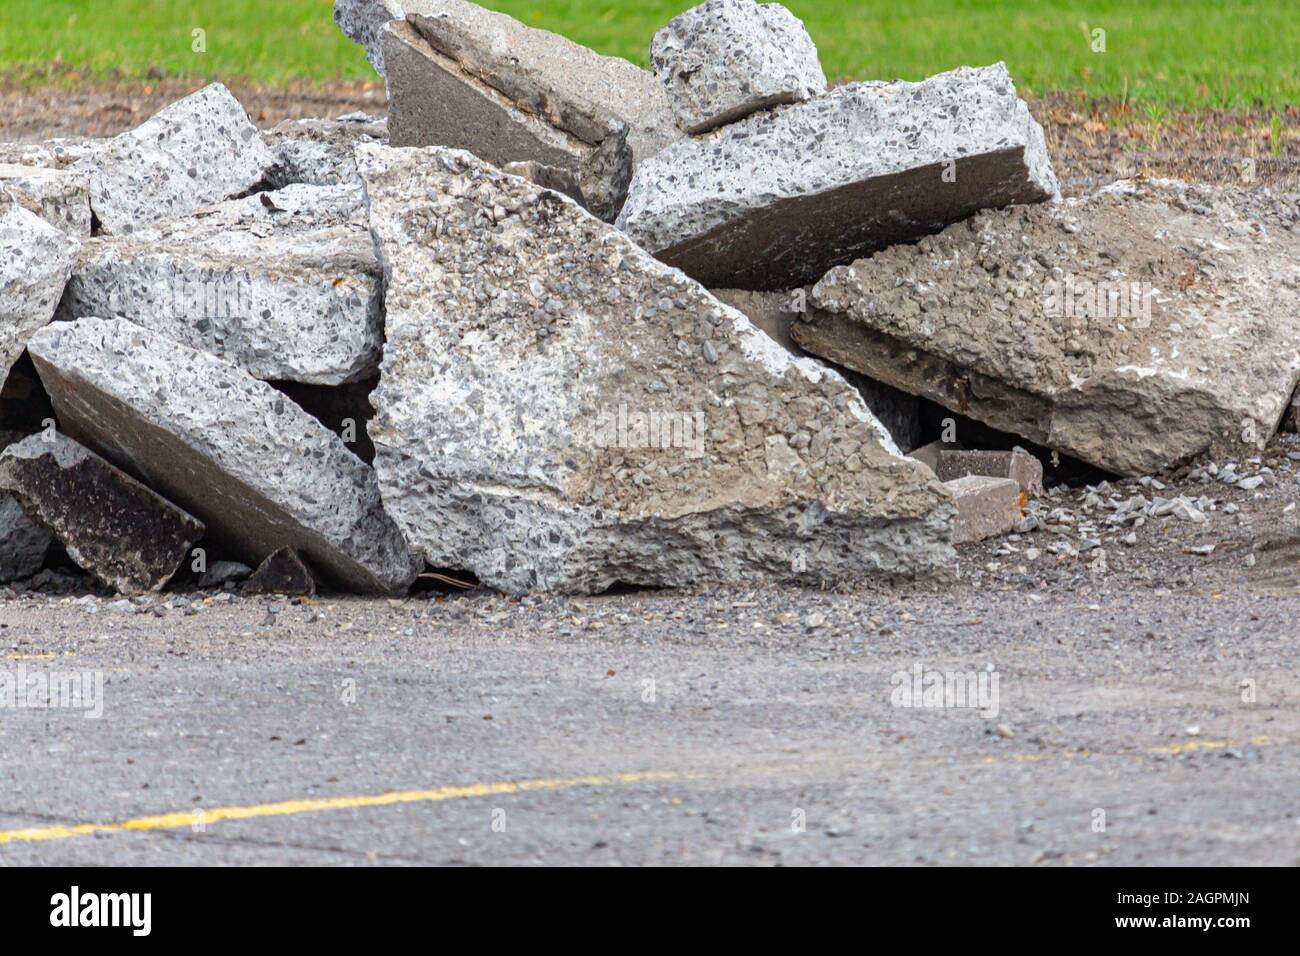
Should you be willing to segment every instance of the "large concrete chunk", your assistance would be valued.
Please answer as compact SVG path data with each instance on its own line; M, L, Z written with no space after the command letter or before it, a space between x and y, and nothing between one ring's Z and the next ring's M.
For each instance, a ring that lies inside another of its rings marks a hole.
M60 318L124 318L195 348L215 353L261 379L332 385L372 378L377 370L383 342L381 277L365 221L364 198L360 187L296 185L213 206L190 218L125 237L101 237L85 243L60 308Z
M52 225L64 232L79 239L91 235L91 223L87 176L69 170L32 166L22 166L0 163L0 197L7 196L15 203L33 212Z
M214 83L172 104L140 126L100 144L70 168L88 175L92 210L105 234L126 234L164 220L182 217L204 206L248 191L262 179L275 160L241 105L222 83Z
M1063 203L987 212L912 246L896 247L830 273L813 289L814 305L791 330L795 339L808 350L985 423L1123 475L1152 474L1207 451L1230 458L1259 451L1274 432L1300 375L1300 202L1227 187L1196 186L1169 181L1119 184Z
M32 516L53 531L75 563L121 593L133 594L162 590L205 531L204 524L63 434L42 431L8 447L0 456L0 486L14 493Z
M618 581L646 585L755 580L827 581L930 569L950 559L951 503L929 471L899 456L883 429L842 378L808 360L797 360L679 271L662 266L621 234L554 193L500 172L461 150L359 148L358 167L367 184L372 224L386 276L388 337L370 432L386 506L417 551L434 566L467 569L502 590L598 591Z
M374 472L346 449L340 439L267 384L218 359L123 320L85 319L46 327L28 346L64 430L205 522L215 543L245 563L256 564L281 547L294 546L337 585L364 592L404 591L415 575L403 538L382 508Z
M407 20L389 23L382 32L390 106L391 143L395 146L439 145L467 149L496 166L531 161L575 172L587 207L599 217L612 221L622 205L634 166L681 137L664 93L654 75L624 60L600 55L559 35L528 27L511 17L459 0L407 0Z
M402 146L446 145L467 149L498 166L529 161L572 172L589 209L602 218L612 220L621 208L632 174L633 155L627 143L627 125L610 117L609 125L585 139L514 103L506 95L435 50L410 24L399 20L386 26L384 33L390 104L391 143Z
M360 184L353 156L356 145L360 143L384 143L388 140L387 120L360 114L350 114L334 120L310 119L289 119L262 134L276 161L266 177L274 190L296 184L324 186Z
M756 4L753 0L710 0L677 16L653 36L650 60L663 83L680 128L695 135L772 106L803 101L826 92L827 82L814 44L801 21L779 3Z
M28 209L0 197L0 384L6 378L34 333L51 321L72 270L80 245L77 240L51 225Z
M760 113L708 134L680 141L637 167L618 225L640 245L708 286L760 289L790 288L818 280L828 269L894 244L911 242L985 208L1042 201L1059 193L1041 130L1016 92L1004 65L960 69L917 83L863 83L840 87L817 99Z

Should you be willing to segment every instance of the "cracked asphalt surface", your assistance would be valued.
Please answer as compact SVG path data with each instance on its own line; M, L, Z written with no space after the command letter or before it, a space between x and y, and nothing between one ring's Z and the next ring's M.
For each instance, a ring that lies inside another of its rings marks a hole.
M0 601L0 671L100 671L105 677L101 718L72 709L0 711L0 862L7 864L845 864L1300 864L1300 723L1295 626L1300 599L1246 578L1203 582L1182 592L1116 580L1057 594L1025 585L964 578L954 582L880 583L845 593L768 589L513 600L480 592L400 600L210 598L194 613L98 598L19 595ZM997 673L997 711L895 706L896 673L922 670ZM133 829L80 834L75 824L117 824L162 814L176 815ZM246 808L246 819L222 819L226 807Z

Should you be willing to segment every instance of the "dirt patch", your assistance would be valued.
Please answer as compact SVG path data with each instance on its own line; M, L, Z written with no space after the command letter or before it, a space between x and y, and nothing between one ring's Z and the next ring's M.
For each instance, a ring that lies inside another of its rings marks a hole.
M89 137L110 136L139 125L159 110L205 85L203 81L163 80L150 84L128 83L95 86L58 83L33 87L0 80L0 141L35 141L63 137ZM387 98L382 80L360 82L303 83L271 88L233 83L227 84L259 127L269 128L284 120L299 118L331 118L359 111L383 117L387 112Z

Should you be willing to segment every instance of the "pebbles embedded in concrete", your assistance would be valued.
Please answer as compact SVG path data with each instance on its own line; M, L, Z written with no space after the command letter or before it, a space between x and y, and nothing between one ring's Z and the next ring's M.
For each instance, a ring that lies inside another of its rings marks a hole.
M917 83L860 83L839 87L814 100L764 111L705 135L682 140L638 165L618 225L641 246L712 288L784 289L817 281L829 269L897 243L912 242L986 208L1043 201L1058 194L1042 131L1017 93L1004 64L976 69L963 67Z
M0 385L4 382L33 334L52 320L72 270L80 245L79 241L20 205L5 201L0 196Z
M649 586L752 580L829 581L933 569L952 558L948 537L953 505L927 470L902 456L855 392L839 376L810 360L798 360L697 284L653 259L620 233L553 193L501 172L461 150L364 147L357 151L387 287L387 343L370 431L386 506L419 554L435 567L466 569L503 591L598 591L618 581Z
M381 277L367 228L363 193L359 186L293 186L207 207L190 217L130 235L90 239L83 246L60 309L60 318L124 318L190 346L216 354L264 380L336 385L374 377L383 344Z
M1134 181L1058 203L988 211L913 245L895 247L829 273L812 289L813 308L791 329L796 341L811 352L942 404L991 426L1121 475L1151 475L1207 452L1224 458L1257 453L1274 433L1300 378L1300 328L1290 319L1300 311L1300 205L1234 187L1195 185L1174 181Z
M91 233L91 216L87 176L67 169L6 164L0 163L0 203L7 196L9 200L33 212L51 225L78 239L89 237Z
M182 217L206 205L244 193L259 183L275 161L244 109L224 85L216 82L170 105L138 127L95 145L90 153L70 167L88 177L91 207L103 233L125 235L157 222Z
M814 44L800 20L779 3L758 4L750 0L710 0L677 16L655 34L651 44L651 62L664 87L681 129L696 135L772 106L804 101L826 92L827 82Z

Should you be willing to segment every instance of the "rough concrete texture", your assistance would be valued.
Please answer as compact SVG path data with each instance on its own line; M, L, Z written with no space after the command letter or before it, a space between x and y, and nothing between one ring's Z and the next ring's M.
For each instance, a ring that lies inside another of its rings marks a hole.
M1008 533L1021 514L1019 505L1020 487L1014 479L975 475L968 476L945 482L945 487L956 501L957 513L953 523L952 538L954 544L962 544Z
M680 128L695 135L734 121L771 106L804 101L827 92L827 84L816 47L801 21L779 3L756 4L751 0L710 0L675 17L653 36L650 61L662 82Z
M632 174L633 154L627 143L628 126L610 115L609 124L598 134L588 126L581 129L591 139L585 139L520 106L488 82L462 68L456 61L434 49L408 22L398 20L386 26L383 36L388 67L391 143L395 146L442 145L466 149L495 165L531 161L573 172L587 205L603 219L613 220L622 206Z
M49 531L29 516L15 496L8 493L0 493L0 585L27 578L41 571L53 541Z
M87 176L69 170L34 166L21 166L0 163L0 200L6 196L13 202L26 208L65 233L78 238L89 237L92 229Z
M38 433L6 448L0 456L0 486L16 495L30 514L53 532L74 562L120 593L136 594L162 590L206 531L204 524L67 436L52 431Z
M0 164L23 166L34 166L52 169L63 169L69 167L79 160L91 155L104 140L80 137L66 138L47 139L41 142L0 142Z
M363 142L386 143L388 138L386 118L375 118L359 112L333 120L317 119L288 119L261 135L274 156L274 163L267 175L267 182L275 189L297 184L325 186L336 185L359 185L353 154L356 145Z
M710 290L720 301L742 313L756 326L796 357L808 357L808 353L796 343L790 333L799 311L806 307L807 291L763 292L747 290ZM852 370L814 357L818 361L832 368L856 388L868 407L890 434L897 446L903 450L911 449L919 441L921 432L920 401L917 397L874 380Z
M365 48L368 60L381 77L387 76L383 48L380 38L381 32L386 22L404 17L403 0L334 0L334 20L347 37Z
M1017 94L1003 63L981 68L960 68L917 83L861 83L840 87L812 101L767 110L703 136L684 139L638 166L618 223L639 245L708 286L783 290L816 281L832 267L898 243L911 242L985 208L1042 201L1059 194L1041 129Z
M374 472L346 449L340 439L267 384L205 352L196 351L124 320L87 319L48 326L28 346L64 430L205 522L213 541L231 556L255 565L280 547L293 546L304 552L336 585L364 592L398 592L409 586L415 571L398 529L383 511Z
M20 205L4 201L0 196L0 382L4 381L34 333L52 320L77 256L80 242Z
M467 74L497 89L519 108L592 145L604 139L611 125L627 124L628 144L639 163L682 137L660 83L652 73L618 57L603 56L560 35L527 26L512 17L460 0L405 0L407 18L433 48L456 63Z
M246 192L260 182L275 160L243 108L223 84L214 83L170 105L138 127L94 146L92 153L73 164L71 168L88 176L91 207L104 234L127 234L156 222L182 217L206 205Z
M947 449L939 451L934 469L940 480L948 482L970 475L1007 478L1014 479L1023 494L1039 496L1044 493L1042 462L1019 447L1010 451L964 450Z
M810 360L796 360L740 315L576 205L523 179L505 175L462 150L358 148L387 288L387 342L371 431L385 504L416 550L434 567L466 569L502 591L598 591L620 581L648 586L749 579L821 581L932 569L950 560L951 503L928 471L898 455L886 432L842 378Z
M364 197L360 187L295 185L202 209L196 216L129 236L99 237L84 244L60 308L60 318L125 318L195 348L208 351L240 366L256 378L333 385L374 377L383 344L381 277L365 221Z
M0 492L0 585L31 577L42 569L54 539L48 529L28 515L17 497L7 492ZM22 439L25 434L4 429L0 431L0 450Z
M294 596L313 596L316 592L316 584L314 576L300 554L294 548L282 548L267 557L244 583L243 592L251 594L280 594Z
M1292 320L1300 305L1300 202L1293 198L1170 181L1125 182L1063 203L986 212L911 246L899 246L828 274L813 290L814 305L792 331L806 349L1010 433L1123 475L1150 475L1207 451L1227 457L1255 454L1273 434L1300 377L1300 330Z

